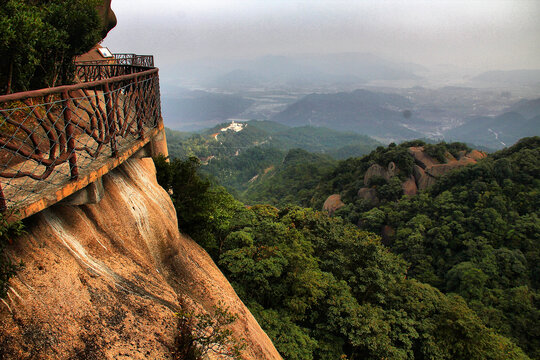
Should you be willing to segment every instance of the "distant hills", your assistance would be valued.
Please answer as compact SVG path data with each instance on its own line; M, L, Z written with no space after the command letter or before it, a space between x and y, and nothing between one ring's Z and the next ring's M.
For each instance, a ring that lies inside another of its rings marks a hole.
M217 122L221 122L242 112L251 105L253 101L239 96L219 93L214 93L203 91L183 91L175 95L164 96L162 103L163 116L167 121L168 126L180 128L187 130L199 129L205 126L211 126Z
M302 155L308 151L316 153L311 155L314 159L324 159L329 164L336 160L354 156L363 156L382 144L368 136L347 132L341 132L326 128L306 126L294 128L270 121L250 121L241 123L223 123L199 133L187 134L167 129L167 134L169 153L173 158L185 158L191 156L197 156L204 165L202 169L205 173L217 179L231 191L241 193L258 177L262 178L285 161L288 150L297 149Z
M474 81L478 81L490 83L518 84L531 85L540 85L540 69L532 69L530 70L511 70L505 71L501 70L484 72L471 79Z
M528 136L540 134L540 98L533 100L521 100L507 109L500 115L493 117L477 117L470 120L460 126L445 132L444 137L451 141L460 141L485 146L490 148L499 149L512 145L521 138Z
M423 135L406 127L406 124L416 120L407 116L406 111L414 105L407 98L394 94L378 93L365 90L356 90L352 92L344 92L329 94L311 94L290 105L283 111L274 116L271 120L293 126L309 125L326 127L343 131L352 131L385 139L399 140L419 138ZM415 119L422 122L422 119Z
M233 156L244 151L248 148L255 147L275 148L281 151L297 148L316 153L325 153L340 159L352 156L360 156L368 153L382 144L376 140L368 136L350 132L339 131L327 128L310 126L293 127L272 121L262 120L252 120L246 122L236 123L241 129L237 131L232 130L230 122L222 123L198 133L188 133L167 129L167 135L171 156L178 157L196 156L200 158L206 158L212 156L216 158Z
M255 87L309 88L340 84L360 84L375 80L409 80L422 78L417 74L428 70L422 66L417 64L393 62L369 53L338 53L336 54L308 54L291 57L270 55L261 57L248 61L239 62L235 68L207 79L206 86L227 89L245 89Z

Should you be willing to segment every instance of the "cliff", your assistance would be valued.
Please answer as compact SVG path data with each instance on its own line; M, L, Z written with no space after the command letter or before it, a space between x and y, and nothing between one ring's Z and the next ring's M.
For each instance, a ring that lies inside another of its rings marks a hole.
M179 298L183 299L193 312L211 311L219 302L240 318L230 327L237 339L244 338L247 346L244 355L246 359L281 359L274 346L206 252L192 240L178 232L176 214L169 196L156 182L154 165L151 159L131 159L103 177L104 196L99 203L77 206L58 204L25 220L27 233L8 249L9 255L17 262L21 261L25 265L11 281L11 288L5 301L0 303L0 359L170 359L175 339Z

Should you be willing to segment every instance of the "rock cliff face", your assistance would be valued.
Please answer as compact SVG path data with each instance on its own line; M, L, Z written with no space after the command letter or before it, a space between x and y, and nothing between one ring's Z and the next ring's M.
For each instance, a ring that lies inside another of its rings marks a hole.
M449 153L445 155L446 159L446 163L440 163L431 157L424 151L424 147L411 147L407 150L414 160L413 173L407 180L402 183L403 194L411 196L416 195L419 190L424 190L433 185L442 176L452 170L468 165L473 164L487 156L486 154L477 150L473 150L469 152L462 151L459 155L457 159ZM382 178L388 181L399 173L399 170L393 162L390 162L387 169L378 164L374 164L364 173L364 187L360 188L358 192L358 196L373 205L377 205L379 201L376 190L370 186L371 182L374 178Z
M132 159L102 178L106 196L97 204L77 206L57 205L27 219L27 233L8 250L14 261L22 261L25 267L12 279L8 298L0 304L0 359L170 359L176 333L176 318L174 313L178 310L178 299L183 298L193 312L209 311L220 302L240 317L231 327L236 338L245 338L247 347L244 353L246 359L281 359L274 346L205 251L190 239L178 233L176 213L168 195L156 182L152 159Z

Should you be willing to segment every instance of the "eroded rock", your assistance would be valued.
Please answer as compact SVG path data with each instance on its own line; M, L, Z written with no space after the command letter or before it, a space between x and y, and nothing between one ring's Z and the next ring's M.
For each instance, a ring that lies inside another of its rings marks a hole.
M79 206L56 205L27 219L27 233L7 250L15 262L21 261L26 265L10 282L9 296L4 303L0 302L0 359L170 359L176 333L176 315L179 297L185 298L192 312L210 311L220 302L240 317L231 327L236 339L245 338L247 346L244 356L249 359L281 359L274 346L206 252L192 240L178 232L176 214L168 193L157 184L152 159L130 159L115 170L103 177L104 197L99 203Z
M342 202L341 197L339 194L334 194L329 196L326 200L323 205L323 211L327 211L330 216L332 216L336 210L337 210L341 208L346 205Z
M362 188L358 191L358 196L363 199L369 202L370 204L375 205L379 204L379 198L378 200L376 189L372 188L364 188L366 187Z
M411 175L406 181L402 183L403 194L406 195L413 196L417 194L418 189L415 180L414 176Z

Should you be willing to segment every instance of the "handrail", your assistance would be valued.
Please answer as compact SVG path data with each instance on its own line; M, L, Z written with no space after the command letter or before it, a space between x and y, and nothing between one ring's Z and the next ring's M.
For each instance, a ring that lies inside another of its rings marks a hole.
M161 126L161 114L158 69L131 65L84 65L77 65L78 78L86 82L0 96L0 211L17 208L23 203L33 201L89 172L97 166L107 162L107 158L118 158L119 154L138 146L157 127ZM123 74L118 76L105 77L109 74Z
M153 69L147 70L136 73L124 75L98 80L87 82L83 82L71 85L66 85L23 92L19 92L0 96L0 103L4 103L10 101L21 101L28 98L45 96L66 91L72 91L91 88L115 81L121 81L134 79L140 76L153 74L157 74L159 70L157 67ZM118 66L116 65L98 65L101 66Z
M154 59L153 55L141 55L129 53L115 53L112 58L105 58L97 60L84 60L75 62L78 65L87 65L89 64L93 65L104 64L104 63L116 65L126 65L139 66L151 68L154 67Z

